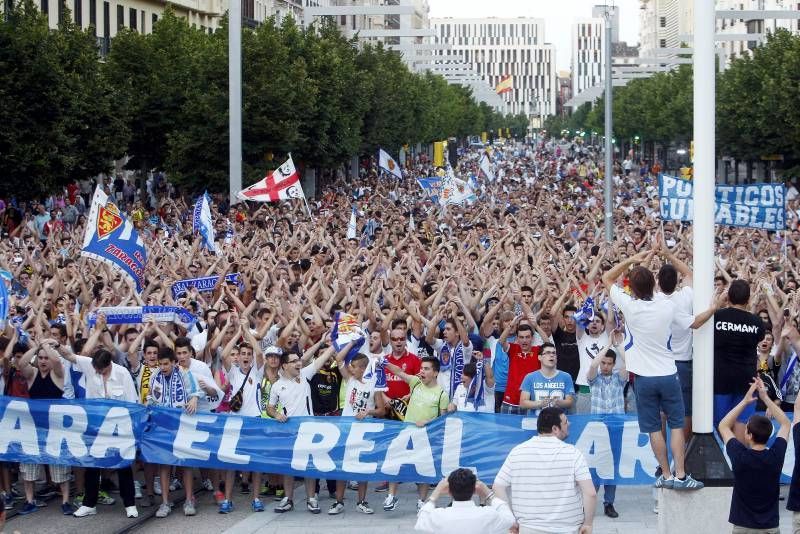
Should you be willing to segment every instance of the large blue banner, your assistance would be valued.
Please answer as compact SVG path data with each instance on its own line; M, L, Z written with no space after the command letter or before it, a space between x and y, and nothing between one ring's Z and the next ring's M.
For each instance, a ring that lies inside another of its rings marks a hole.
M37 400L0 396L0 460L8 462L19 462L41 464L62 464L88 467L117 468L131 464L135 457L147 414L146 407L141 405L96 399L91 401L57 400Z
M715 194L715 224L755 228L771 230L781 230L785 228L785 186L781 184L748 184L746 185L716 185ZM659 183L660 211L662 219L690 221L693 217L693 181L665 175L659 175Z
M441 417L424 427L391 420L342 417L296 417L282 424L274 420L215 413L187 414L178 409L158 408L103 400L47 401L0 396L0 461L61 464L115 468L132 463L138 446L142 458L149 463L286 474L319 478L381 481L436 482L457 467L473 468L482 480L492 481L511 449L535 435L536 419L512 415L456 413ZM647 435L640 433L635 415L613 415L605 416L570 416L570 437L566 440L582 451L597 482L624 485L651 485L656 464ZM789 481L794 465L794 447L790 440L783 469L783 481Z
M146 263L146 251L142 241L132 223L124 217L118 208L99 187L96 188L92 202L86 227L81 255L89 257L105 263L115 269L119 270L133 281L137 292L141 292L144 284L144 274Z

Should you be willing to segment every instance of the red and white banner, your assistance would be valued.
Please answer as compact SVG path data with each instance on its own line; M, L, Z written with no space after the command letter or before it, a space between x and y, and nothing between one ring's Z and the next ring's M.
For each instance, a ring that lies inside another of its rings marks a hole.
M275 202L295 198L304 198L304 193L301 186L299 175L290 156L289 159L277 169L263 179L238 193L236 197L242 200L247 200L259 202Z

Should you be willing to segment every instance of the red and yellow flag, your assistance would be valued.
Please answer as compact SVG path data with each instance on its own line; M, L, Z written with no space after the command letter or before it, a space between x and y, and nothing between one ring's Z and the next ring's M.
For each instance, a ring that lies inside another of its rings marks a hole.
M497 85L495 90L497 94L501 94L506 93L512 91L513 88L511 75L507 75L502 77L500 81Z

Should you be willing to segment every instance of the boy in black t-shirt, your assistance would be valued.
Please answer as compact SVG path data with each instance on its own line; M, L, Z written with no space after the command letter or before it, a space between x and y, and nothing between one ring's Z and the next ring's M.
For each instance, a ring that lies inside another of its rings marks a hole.
M715 425L719 425L723 417L733 409L742 399L757 368L757 345L765 336L764 322L759 317L749 312L747 307L750 299L750 286L745 280L733 280L726 295L730 306L718 310L713 314L714 337L714 403L713 420ZM734 427L735 436L741 442L745 441L745 423L755 411L755 402L746 404L744 409L739 415Z
M742 400L723 418L718 427L733 469L734 483L729 516L729 522L733 524L733 533L758 531L770 534L779 534L779 483L786 450L790 424L788 417L769 397L765 386L759 378L754 378L752 384ZM756 401L755 392L772 414L774 414L780 425L777 436L770 449L766 444L773 431L773 424L766 416L755 414L748 419L745 432L745 440L746 446L737 440L733 433L734 424L742 412Z

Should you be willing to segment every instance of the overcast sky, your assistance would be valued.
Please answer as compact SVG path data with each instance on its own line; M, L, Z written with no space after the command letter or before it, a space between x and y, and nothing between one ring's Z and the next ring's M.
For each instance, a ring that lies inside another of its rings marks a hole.
M429 0L431 17L515 17L523 16L545 19L545 41L555 45L557 66L559 70L569 70L570 54L571 24L575 18L591 17L592 5L605 3L592 0L493 0L489 1L467 0ZM612 3L620 7L620 39L631 45L638 43L639 19L639 0L617 0Z

